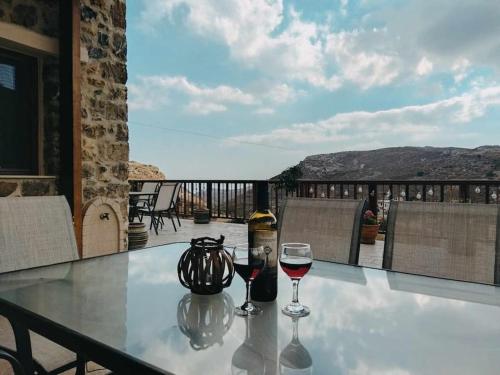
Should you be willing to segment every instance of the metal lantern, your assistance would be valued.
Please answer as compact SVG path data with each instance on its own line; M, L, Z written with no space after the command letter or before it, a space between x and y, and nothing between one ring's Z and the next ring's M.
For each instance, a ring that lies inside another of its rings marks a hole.
M194 293L204 295L220 293L226 287L230 286L234 273L234 268L230 254L223 248L224 235L217 240L209 237L204 237L191 240L191 246L182 254L177 266L178 276L180 281L183 286L189 289Z
M223 345L223 337L231 327L234 317L234 304L231 296L226 293L221 293L214 296L205 296L188 293L179 301L177 309L177 320L179 328L183 334L189 338L191 347L196 350L204 350L216 343Z

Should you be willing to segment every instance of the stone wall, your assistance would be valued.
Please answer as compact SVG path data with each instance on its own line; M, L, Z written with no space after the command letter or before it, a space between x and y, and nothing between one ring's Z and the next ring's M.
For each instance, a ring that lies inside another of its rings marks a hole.
M12 196L10 197L29 196L40 196L55 195L57 191L55 177L21 177L23 176L15 177L8 177L0 178L0 197L5 197Z
M82 54L81 59L82 97L81 108L82 120L83 196L84 204L97 197L106 197L116 200L120 207L123 222L128 224L128 160L129 154L127 116L127 98L126 83L127 79L126 58L127 48L125 32L125 2L121 0L81 0L81 38Z
M59 21L58 12L59 0L2 0L0 3L0 21L13 23L41 34L51 37L58 37L59 31Z
M82 165L83 205L86 206L96 198L108 198L116 201L119 207L122 232L120 236L122 243L120 248L127 248L126 237L128 218L128 157L127 96L126 83L127 79L126 58L127 54L125 10L125 0L80 0L81 18L81 83ZM42 173L56 176L56 178L21 177L12 178L0 177L0 196L45 195L57 194L56 179L60 173L59 130L59 65L57 57L40 56L42 64L43 87L44 137L44 164ZM13 23L44 35L57 38L59 33L59 2L68 0L0 0L0 21Z

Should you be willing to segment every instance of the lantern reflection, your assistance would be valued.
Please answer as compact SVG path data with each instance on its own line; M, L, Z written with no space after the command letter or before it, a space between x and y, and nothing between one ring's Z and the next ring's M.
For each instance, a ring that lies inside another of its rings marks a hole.
M188 293L179 301L177 311L177 318L179 329L185 336L189 338L191 347L196 350L203 350L217 343L223 345L223 337L231 327L234 317L234 304L231 296L226 293L208 296Z

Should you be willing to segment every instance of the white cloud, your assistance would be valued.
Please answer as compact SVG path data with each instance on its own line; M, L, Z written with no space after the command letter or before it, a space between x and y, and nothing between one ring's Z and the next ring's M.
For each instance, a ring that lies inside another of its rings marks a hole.
M429 60L424 56L419 62L416 68L416 72L419 76L423 76L428 74L432 72L433 68L433 65L431 61Z
M195 84L191 82L184 76L144 76L138 77L138 83L134 84L129 84L129 105L132 110L139 109L152 110L168 103L170 96L182 94L192 101L185 109L192 113L205 114L213 112L221 112L228 109L224 104L254 105L259 102L252 94L245 92L238 88L225 85L221 85L214 87L206 87Z
M180 22L200 37L210 39L227 47L231 59L244 67L257 70L266 78L276 79L281 82L303 82L332 91L350 82L365 90L373 87L389 85L399 81L423 77L432 72L443 72L451 74L457 83L465 79L470 68L462 64L493 66L500 69L500 21L500 8L494 1L480 0L474 2L450 0L440 0L433 2L410 0L397 6L360 3L361 14L354 30L333 31L331 17L325 17L324 21L310 21L292 7L285 7L284 0L149 0L145 2L141 16L143 27L152 28L160 22ZM349 4L348 0L339 0L339 12L346 15Z
M168 104L176 98L185 97L190 101L184 108L188 113L205 115L210 113L227 111L229 103L246 106L260 106L254 112L260 114L270 114L275 112L274 105L281 105L292 102L306 93L302 90L298 90L285 83L266 83L255 86L249 91L244 91L239 88L226 85L220 85L213 87L209 87L193 83L187 78L183 76L174 76L165 75L161 76L139 76L136 83L129 84L129 105L131 110L153 110Z
M457 84L461 82L467 77L470 64L469 60L468 60L464 58L459 58L452 66L452 70L454 73L454 80Z
M228 47L232 59L251 69L258 69L268 77L307 82L314 86L335 90L340 86L341 81L338 76L326 74L326 63L324 51L325 27L314 22L307 22L302 20L301 14L290 8L289 13L290 22L283 28L284 12L283 0L209 0L205 1L189 0L152 0L145 3L145 8L142 13L143 23L149 27L162 20L173 21L174 10L183 6L189 9L185 16L184 22L193 32L203 37L207 37L224 44ZM283 26L281 32L276 31Z
M485 0L466 1L462 0L438 0L430 2L423 2L419 0L409 0L396 7L385 7L371 15L373 20L384 24L394 40L399 40L398 48L404 60L409 63L425 56L433 62L434 70L449 72L457 62L467 60L474 65L489 66L500 70L500 40L498 36L500 32L500 7L497 1ZM384 40L380 43L387 44L389 40Z
M348 4L349 0L340 0L340 12L343 17L347 16L348 12L347 7L348 9Z
M223 112L227 111L227 107L221 104L209 102L197 101L193 101L188 104L185 109L188 113L202 115L207 115L213 113L219 112Z
M257 108L254 112L254 113L262 115L267 115L276 113L274 112L276 111L272 108L266 107L260 107L262 108Z
M411 106L373 112L361 111L337 114L327 119L314 122L293 124L289 127L276 129L268 133L237 136L229 138L228 141L245 141L261 143L273 143L286 141L301 144L309 144L329 142L359 142L363 140L374 142L381 140L390 135L405 135L407 140L414 142L420 142L426 140L431 140L443 131L449 131L449 125L465 124L475 119L483 116L490 106L500 106L500 85L481 89L475 89L468 93L447 99L427 104Z
M281 104L294 101L300 96L306 93L302 91L299 91L288 85L284 83L282 84L277 84L271 87L268 91L264 96L271 101L278 104Z

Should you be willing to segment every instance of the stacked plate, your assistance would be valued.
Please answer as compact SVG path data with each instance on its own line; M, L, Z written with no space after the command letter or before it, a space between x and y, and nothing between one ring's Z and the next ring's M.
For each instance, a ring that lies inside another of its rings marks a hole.
M146 246L148 239L148 232L146 228L145 223L129 223L128 237L129 243L129 247L128 245L129 250L144 248Z

